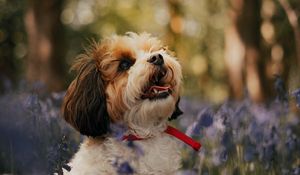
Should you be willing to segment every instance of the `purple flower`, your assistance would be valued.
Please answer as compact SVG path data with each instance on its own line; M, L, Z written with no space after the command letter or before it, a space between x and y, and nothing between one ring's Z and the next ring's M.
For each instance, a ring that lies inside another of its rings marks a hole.
M212 125L213 121L213 115L211 113L207 112L204 113L200 116L199 125L204 127L208 127Z
M255 157L256 151L255 147L251 145L246 146L248 145L246 145L244 151L244 160L247 162L253 161Z
M221 162L226 162L228 159L228 152L225 150L224 150L220 153L220 157L219 158Z
M257 122L253 121L249 126L248 131L249 138L251 142L251 143L256 144L260 144L262 142L263 138L263 130L262 125L258 125Z
M298 167L294 169L293 172L294 175L299 175L300 173L300 167Z
M296 98L296 103L298 108L300 108L300 88L296 90L291 94Z
M34 112L32 113L40 112L41 108L40 102L39 99L38 94L35 93L33 94L28 95L24 102L24 107L28 109L30 109L28 110Z
M285 145L288 151L291 153L296 149L297 143L297 137L294 135L292 135L288 137L286 142Z
M128 141L127 144L127 146L133 150L134 150L135 153L139 156L140 156L144 155L144 151L141 146L138 145L133 142L135 141Z
M132 168L128 162L125 162L121 163L121 164L118 168L117 173L118 171L118 174L122 175L126 175L133 174L134 172L133 168Z
M221 143L225 148L229 149L232 145L232 134L230 132L226 131L223 136L221 142Z
M275 77L274 87L277 93L277 99L281 102L287 102L288 98L288 95L285 89L285 85L283 79L278 75L273 76Z
M272 144L270 145L269 145L265 147L264 146L263 153L263 160L268 161L273 161L276 153L275 146L276 145Z
M202 134L202 132L201 132L203 128L206 128L212 125L213 123L213 116L211 112L210 113L207 109L203 111L202 111L198 114L197 121L193 122L187 129L186 134L192 136L198 136Z
M124 135L124 134L127 130L126 126L120 123L112 123L110 126L110 131L113 137L114 137L118 140L121 140Z

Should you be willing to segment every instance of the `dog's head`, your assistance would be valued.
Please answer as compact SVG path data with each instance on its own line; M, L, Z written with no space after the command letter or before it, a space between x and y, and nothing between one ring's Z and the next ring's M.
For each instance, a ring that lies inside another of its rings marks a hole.
M181 112L178 107L179 95L182 74L181 73L181 68L176 58L164 47L160 41L146 33L141 34L129 33L124 36L115 36L105 39L100 43L93 43L91 48L84 54L79 56L72 68L78 72L76 79L72 82L67 91L63 105L63 115L66 121L68 122L84 135L91 136L100 136L109 132L109 122L122 122L127 125L130 129L137 130L150 130L166 123L167 120L176 118Z

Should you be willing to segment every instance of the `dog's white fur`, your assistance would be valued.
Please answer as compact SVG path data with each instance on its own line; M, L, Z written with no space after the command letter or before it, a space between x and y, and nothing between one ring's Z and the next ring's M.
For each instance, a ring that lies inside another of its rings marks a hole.
M135 172L135 174L144 175L169 175L174 174L180 167L180 163L181 163L179 147L174 138L172 138L164 133L160 133L162 134L150 139L135 142L142 150L142 153L137 153L132 149L127 147L125 144L121 143L113 138L108 138L101 144L92 144L90 145L86 139L81 145L80 150L76 154L71 162L70 166L73 167L69 173L75 175L91 174L100 175L112 175L117 174L117 170L121 163L128 162Z
M133 169L135 174L143 175L174 174L181 166L181 161L180 150L176 139L164 133L168 123L168 119L174 111L176 103L179 97L179 92L181 81L181 68L176 58L169 53L163 46L160 41L146 33L141 34L129 33L128 35L122 36L114 36L106 39L101 43L97 45L85 55L81 56L84 59L96 59L97 68L100 72L105 82L105 89L107 109L112 122L120 122L128 127L127 134L133 134L143 138L145 140L134 141L135 145L142 150L142 153L131 148L126 145L127 141L121 141L109 135L94 137L87 137L81 145L79 150L70 162L71 172L64 171L65 174L80 175L88 174L95 175L112 175L117 174L118 166L127 161ZM162 54L167 71L163 81L168 85L172 87L172 94L165 98L156 100L141 99L141 95L145 86L155 71L154 66L147 61L152 54ZM116 73L117 66L114 62L122 52L130 53L135 60L134 64L130 68L126 73L122 74ZM77 87L71 84L69 94L72 94L72 90ZM73 110L66 102L66 110ZM76 83L81 83L79 77Z

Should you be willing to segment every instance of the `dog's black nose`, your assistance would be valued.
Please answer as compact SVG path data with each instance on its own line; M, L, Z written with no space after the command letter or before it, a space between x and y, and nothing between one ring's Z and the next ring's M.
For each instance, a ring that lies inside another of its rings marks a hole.
M160 54L156 54L154 55L153 55L147 60L148 62L153 64L156 65L160 66L164 64L164 60L162 55Z

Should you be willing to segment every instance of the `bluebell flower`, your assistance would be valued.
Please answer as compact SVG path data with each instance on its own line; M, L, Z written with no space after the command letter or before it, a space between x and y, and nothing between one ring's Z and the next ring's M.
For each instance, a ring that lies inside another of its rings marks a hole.
M263 130L262 126L259 126L256 121L252 121L249 126L248 131L248 135L250 139L251 143L255 144L259 144L262 143L263 139L263 132L262 128Z
M296 90L291 94L295 97L296 101L297 107L300 108L300 88Z
M285 85L283 79L278 75L273 76L275 77L274 87L277 93L277 99L281 102L287 102L288 98L288 94L285 89Z
M200 117L199 124L200 126L207 127L211 126L213 123L213 116L212 114L208 112L204 112Z
M24 102L24 104L25 108L26 108L31 111L35 113L36 112L40 112L41 110L40 102L39 99L38 94L35 93L33 94L28 95Z
M8 92L12 90L13 86L13 84L11 80L7 77L3 75L0 75L0 83L1 81L0 86L3 88L1 89L0 90L3 90L4 92Z
M134 170L133 169L128 162L124 162L120 164L118 168L117 173L121 175L129 175L134 173Z
M233 143L232 142L232 134L228 131L226 131L223 135L222 140L221 138L221 142L222 146L223 146L227 149L231 149L229 148L231 147Z
M293 170L293 175L299 175L300 173L300 167L298 167Z
M256 153L257 153L256 149L254 145L245 145L244 152L244 160L247 162L253 161L255 158Z
M202 132L201 132L203 128L206 128L212 125L213 123L213 114L206 109L203 111L199 112L198 117L197 115L197 120L190 125L187 129L186 134L192 136L201 136L202 134Z
M128 147L134 150L135 153L139 156L140 156L144 155L144 151L143 151L142 147L134 143L134 141L128 141L127 144Z
M115 137L117 140L121 140L127 130L127 127L124 125L120 123L112 123L110 126L110 132L114 138Z
M287 152L288 150L291 154L296 148L297 144L296 142L297 140L291 136L289 137L288 137L286 142L285 145L287 149Z
M226 162L228 159L228 151L227 150L223 150L220 154L219 158L221 162Z
M272 145L265 146L263 150L264 150L263 159L264 160L269 162L274 160L275 155L276 157L275 153L276 154L275 146L274 144L270 144Z

